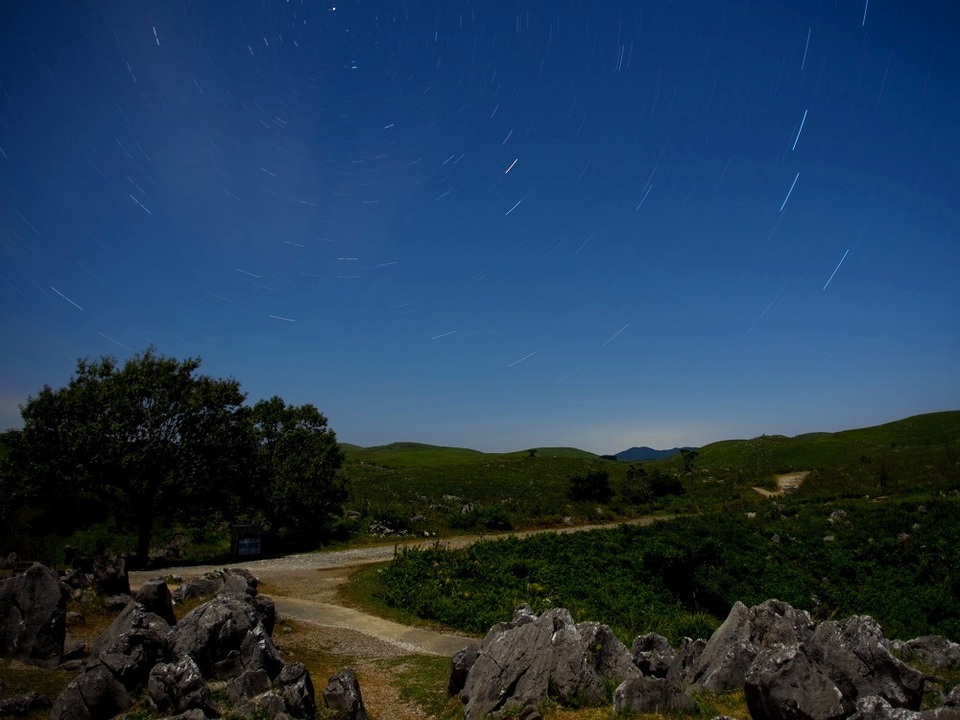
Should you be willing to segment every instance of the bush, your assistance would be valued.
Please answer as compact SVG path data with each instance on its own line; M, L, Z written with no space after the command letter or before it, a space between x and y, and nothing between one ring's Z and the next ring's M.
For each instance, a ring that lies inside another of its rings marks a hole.
M467 530L477 528L483 528L495 531L508 531L513 529L513 525L508 515L501 507L495 505L491 506L472 507L467 511L451 515L448 522L449 528L457 530Z
M570 486L568 495L571 500L577 502L596 502L605 503L610 501L614 494L609 482L609 473L604 470L596 470L580 473L576 473L570 476Z

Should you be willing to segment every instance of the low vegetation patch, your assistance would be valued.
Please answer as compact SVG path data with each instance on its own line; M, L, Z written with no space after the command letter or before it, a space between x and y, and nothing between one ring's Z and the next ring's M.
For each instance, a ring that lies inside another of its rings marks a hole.
M528 602L535 612L562 605L578 620L599 620L610 625L626 643L639 633L656 631L676 642L683 636L708 637L738 599L749 606L774 597L811 612L817 620L866 613L878 620L889 637L908 638L931 632L960 638L960 524L956 521L960 500L954 495L919 502L909 500L873 502L839 501L827 504L767 501L761 512L707 514L641 527L623 525L616 529L566 535L555 534L481 542L464 549L404 549L374 578L380 583L374 592L386 604L468 632L482 633L495 623L508 619L516 605Z

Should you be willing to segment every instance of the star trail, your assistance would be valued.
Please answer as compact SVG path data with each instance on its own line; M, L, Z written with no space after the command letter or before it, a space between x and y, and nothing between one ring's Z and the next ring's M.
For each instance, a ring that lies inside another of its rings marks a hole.
M951 4L781 2L444 2L79 3L56 0L49 3L11 2L0 12L0 294L6 351L0 381L0 427L20 426L18 405L45 385L63 386L79 357L128 356L153 344L161 354L202 358L204 373L238 378L252 401L271 395L321 408L342 441L368 445L405 440L505 451L540 445L571 445L606 454L634 445L696 445L727 438L864 426L960 405L960 110L957 14Z

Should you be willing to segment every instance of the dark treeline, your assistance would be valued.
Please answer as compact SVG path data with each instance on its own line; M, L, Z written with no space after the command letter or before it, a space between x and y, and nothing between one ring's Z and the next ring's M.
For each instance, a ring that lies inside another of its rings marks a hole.
M317 546L334 536L348 491L342 470L344 455L323 414L312 405L289 406L278 396L249 405L236 379L216 379L199 373L200 359L178 360L158 354L151 348L119 365L113 357L80 361L66 386L56 389L45 386L21 406L24 427L2 435L4 453L0 473L0 522L3 526L2 549L38 554L45 547L38 538L63 537L96 525L108 535L115 529L117 544L130 537L138 563L145 563L157 534L179 527L195 530L238 523L260 524L273 551Z

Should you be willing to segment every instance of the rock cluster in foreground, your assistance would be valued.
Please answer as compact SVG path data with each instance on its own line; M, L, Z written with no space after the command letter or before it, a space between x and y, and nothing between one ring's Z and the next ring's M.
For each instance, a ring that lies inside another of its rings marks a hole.
M895 657L892 650L936 667L960 667L960 645L934 635L895 645L885 638L878 624L867 615L814 624L809 615L775 599L754 607L736 603L727 618L708 641L685 639L675 650L664 637L652 633L635 639L629 651L606 626L595 623L574 623L566 609L556 608L535 616L527 605L517 610L512 621L494 626L482 642L464 649L453 657L448 690L463 701L467 720L510 717L553 700L565 705L598 706L610 702L606 688L614 686L613 703L615 712L680 711L693 709L695 693L743 688L752 718L768 720L960 720L960 692L950 693L936 710L919 711L925 687L925 676Z
M299 662L285 663L271 638L276 616L273 601L257 592L257 579L245 570L221 570L180 586L174 594L179 599L214 596L177 621L172 596L164 580L150 580L133 596L123 593L107 598L112 606L123 607L111 626L98 638L88 657L65 658L66 601L72 591L85 591L85 583L72 576L70 587L49 569L36 564L24 573L0 582L0 653L37 665L77 671L77 675L53 703L50 720L108 720L133 707L136 693L142 705L161 716L191 720L228 716L286 720L315 717L317 709L312 681L307 668ZM325 703L351 720L365 720L366 714L354 672L347 667L333 677L324 692ZM0 701L3 714L28 712L43 705L42 697L30 695ZM127 589L125 572L117 590Z

